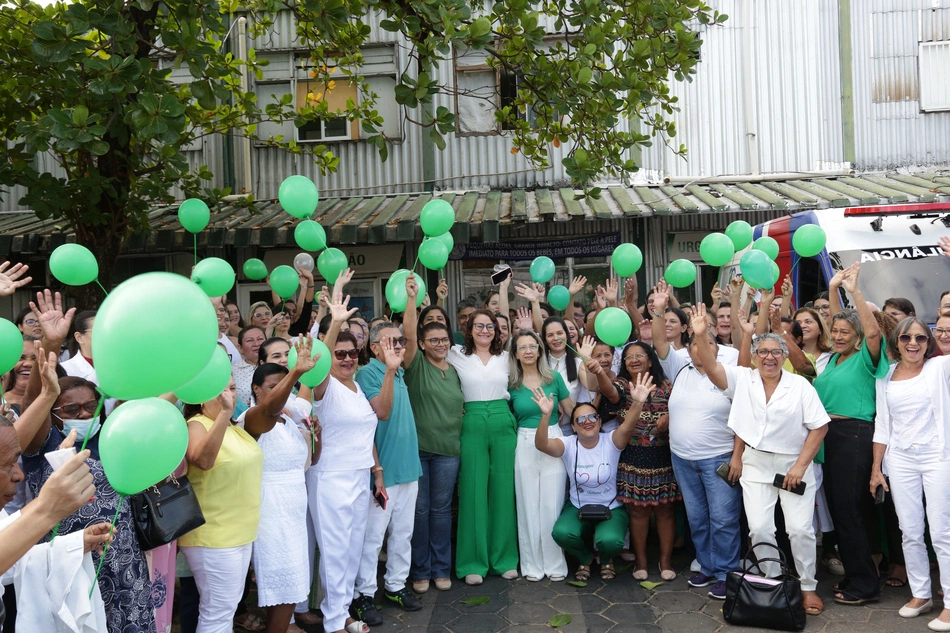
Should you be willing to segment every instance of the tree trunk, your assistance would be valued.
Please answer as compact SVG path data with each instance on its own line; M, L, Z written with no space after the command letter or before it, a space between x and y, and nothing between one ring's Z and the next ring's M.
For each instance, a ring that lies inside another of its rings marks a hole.
M114 268L122 248L123 238L108 227L97 227L77 226L76 230L78 243L89 248L97 260L99 267L99 283L108 290L112 287ZM86 310L97 309L106 296L96 283L91 283L80 288L73 294L79 310Z

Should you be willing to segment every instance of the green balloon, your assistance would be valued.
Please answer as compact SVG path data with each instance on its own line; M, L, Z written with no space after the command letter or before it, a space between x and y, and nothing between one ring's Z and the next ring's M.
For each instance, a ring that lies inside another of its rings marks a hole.
M555 309L562 312L567 309L567 308L570 303L570 293L568 289L562 285L555 285L550 288L547 295L548 303Z
M321 251L327 247L327 239L325 229L317 222L310 220L304 220L295 227L294 233L294 237L297 244L301 248L308 251Z
M769 288L774 285L772 263L767 254L760 250L753 249L745 253L740 260L740 271L745 281L753 287L758 289Z
M404 312L407 306L408 298L406 290L406 281L409 271L405 269L401 269L396 271L392 274L387 282L385 289L386 298L392 311L398 313ZM426 286L424 280L420 275L413 273L414 274L418 290L416 303L417 307L421 305L424 299L426 292Z
M455 219L455 213L454 209L450 203L442 199L433 199L424 205L420 215L420 224L424 234L430 237L441 235L449 231L453 226Z
M197 234L206 228L210 220L210 210L208 206L204 201L194 198L189 198L182 203L178 210L178 215L179 221L186 230L194 234Z
M617 274L621 277L629 277L634 275L640 268L643 262L643 256L640 248L633 244L625 243L617 246L614 250L611 257L611 264Z
M771 260L775 260L779 254L779 246L777 242L774 238L767 236L763 236L756 240L755 241L752 248L755 250L759 250L765 253Z
M444 243L447 249L450 254L454 248L455 242L451 232L446 232L444 233L433 237L429 239L431 239L440 241Z
M235 272L229 263L222 259L214 257L210 257L202 260L195 266L192 272L192 280L201 287L209 297L219 297L226 294L233 288L235 281Z
M229 383L232 369L231 362L226 350L218 344L210 360L197 376L181 387L175 390L174 394L178 399L187 404L201 404L212 400L222 393Z
M419 260L427 269L434 270L442 270L445 266L448 260L449 252L445 245L442 241L435 239L426 239L420 246L418 256Z
M546 283L554 277L555 273L555 264L551 258L545 256L541 256L534 259L529 268L532 281L539 283Z
M684 259L677 259L669 264L664 274L664 278L669 285L676 288L683 288L692 285L695 281L697 273L696 265L691 261Z
M319 254L317 261L318 271L329 284L335 284L339 275L347 269L348 265L348 260L344 252L336 248L328 248Z
M246 260L243 266L243 272L247 278L257 281L263 279L267 276L267 269L265 264L260 259L254 258Z
M595 332L598 338L609 345L616 347L622 346L629 340L632 330L632 322L628 314L619 308L613 307L608 307L598 313L595 319Z
M50 256L49 261L50 271L55 278L66 285L79 286L90 283L98 277L99 267L95 257L89 249L79 244L63 244L56 248Z
M802 257L812 257L822 252L825 248L827 237L825 232L820 226L813 224L807 224L798 228L793 235L792 244L793 248L798 255Z
M745 248L752 242L753 234L753 229L749 223L741 220L737 220L728 225L725 231L725 235L731 239L737 252Z
M283 209L293 216L301 219L310 217L315 211L319 201L319 195L317 187L310 179L300 175L292 175L284 180L279 187L278 199Z
M780 277L780 271L779 267L775 261L771 261L771 269L770 267L772 283L769 287L774 287L778 281Z
M290 266L282 265L275 268L271 273L269 279L269 284L271 288L277 296L284 300L290 299L297 291L299 287L299 277L297 272Z
M135 276L119 285L105 300L99 309L94 323L92 349L99 386L104 394L122 400L135 400L172 392L193 379L208 363L214 351L219 334L216 312L204 291L186 277L166 272L153 272Z
M23 336L15 324L6 319L0 318L0 374L4 374L12 369L19 361L24 349L24 343Z
M145 398L126 402L118 406L107 419L99 435L99 450L102 466L107 479L114 490L122 495L131 495L139 493L164 479L178 467L185 455L188 443L188 428L183 416L173 404L161 398Z
M314 368L303 374L300 378L300 382L306 386L312 388L323 383L329 374L331 369L332 361L331 351L322 341L314 339L312 345L311 354L311 358L319 355ZM298 358L298 353L295 346L291 347L288 357L288 366L291 370L296 366Z
M735 248L731 239L723 233L713 233L706 236L702 241L700 245L700 254L704 262L709 265L715 267L721 267L730 262L735 255Z

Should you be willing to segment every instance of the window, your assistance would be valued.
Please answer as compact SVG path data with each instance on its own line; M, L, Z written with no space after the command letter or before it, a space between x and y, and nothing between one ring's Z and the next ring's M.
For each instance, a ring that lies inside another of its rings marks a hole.
M456 110L458 121L458 135L479 135L496 134L501 131L510 129L510 125L500 126L495 117L497 111L505 107L513 106L524 76L502 69L496 69L488 66L488 51L457 50L455 60ZM534 112L518 112L517 117L522 120L535 121Z
M359 98L358 87L351 82L345 80L337 81L332 80L328 83L309 81L297 82L296 103L298 109L323 102L327 103L330 113L346 111L348 101L357 102ZM357 121L348 121L345 116L328 116L330 117L310 121L297 129L297 141L302 142L319 142L349 140L359 138L359 127Z
M947 79L947 70L950 66L950 41L935 41L919 43L919 99L921 112L950 110L950 83Z

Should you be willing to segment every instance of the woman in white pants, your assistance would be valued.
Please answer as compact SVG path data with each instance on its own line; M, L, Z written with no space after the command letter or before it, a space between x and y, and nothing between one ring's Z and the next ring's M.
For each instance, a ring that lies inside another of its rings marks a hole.
M515 455L515 485L520 562L522 574L530 581L537 582L547 576L554 581L563 581L567 573L567 566L563 551L552 538L553 527L563 509L566 471L560 459L545 454L535 449L535 436L542 418L542 411L534 400L534 393L538 388L558 403L562 412L570 413L574 405L567 387L560 374L550 369L542 352L541 340L533 331L522 331L513 336L510 355L509 386L510 402L518 428ZM560 438L562 434L555 415L554 421L548 427L548 438Z
M324 619L324 630L328 633L368 633L369 627L363 622L348 616L365 536L370 500L371 471L374 467L374 440L378 420L374 410L353 377L358 369L359 351L356 338L348 332L340 332L340 328L356 310L348 310L337 284L330 308L332 323L323 341L333 353L330 375L313 390L315 412L319 417L322 428L323 449L316 465L316 487L308 490L310 511L320 552L319 574L325 594L321 606Z
M710 381L733 401L728 425L745 444L737 445L736 452L742 451L742 472L740 480L752 543L775 543L774 511L776 503L780 499L797 572L801 581L805 612L810 615L820 615L824 605L816 593L816 539L812 523L816 490L813 462L826 433L829 419L815 390L805 378L782 369L788 353L784 339L775 333L763 334L754 339L749 331L741 340L739 367L724 366L717 361L715 347L708 337L704 304L693 307L691 322L697 346L698 355ZM774 563L763 565L763 571L770 575L777 573ZM784 475L779 489L773 485L776 475ZM756 358L757 369L750 368L752 355ZM805 489L799 493L791 492L802 484Z
M263 454L256 441L244 430L231 422L237 393L233 378L226 390L215 399L200 405L186 405L183 413L188 422L189 441L186 456L189 466L189 478L205 518L205 524L179 538L178 543L193 573L200 597L197 633L230 633L234 625L233 618L244 589L244 584L258 527L260 512Z
M947 491L950 484L950 356L935 357L936 342L927 324L919 318L909 317L899 323L888 341L888 354L899 360L876 385L877 415L873 439L874 458L869 492L874 495L880 485L891 493L900 524L904 556L912 598L898 613L908 619L929 612L933 607L929 560L925 543L925 506L932 541L939 565L941 586L945 595L950 595L950 498ZM945 607L940 615L929 623L929 629L937 631L950 631L950 609Z

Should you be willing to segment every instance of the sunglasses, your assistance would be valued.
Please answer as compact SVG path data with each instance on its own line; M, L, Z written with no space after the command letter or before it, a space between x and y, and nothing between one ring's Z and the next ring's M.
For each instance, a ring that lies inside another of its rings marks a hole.
M599 414L595 413L585 415L581 415L574 419L574 423L579 424L583 424L589 421L593 423L600 420Z
M333 354L337 360L343 360L348 357L355 360L359 357L360 351L356 349L349 350L334 350Z
M399 338L392 338L390 339L394 348L399 347L405 347L407 342L407 337L401 337ZM378 341L377 344L379 344L383 341Z
M62 410L65 415L72 417L78 416L83 409L90 414L95 414L98 404L98 400L92 400L81 404L72 404L64 405L60 407L56 407L52 409L53 411Z
M929 340L926 335L920 334L912 336L908 334L903 334L898 337L899 342L906 345L910 343L913 338L917 345L925 345Z

